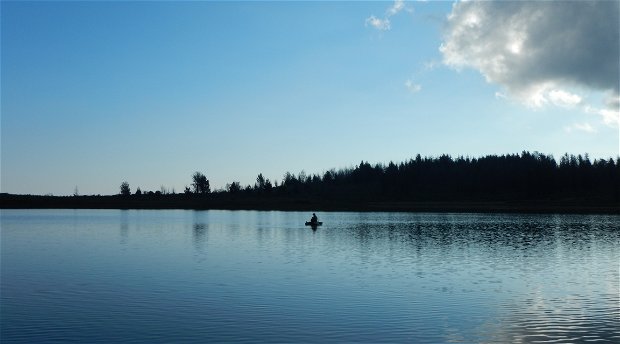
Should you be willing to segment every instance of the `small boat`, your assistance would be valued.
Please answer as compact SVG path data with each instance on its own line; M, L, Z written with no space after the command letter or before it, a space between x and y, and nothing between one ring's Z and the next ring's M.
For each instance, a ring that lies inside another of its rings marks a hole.
M305 222L305 225L308 226L316 227L317 226L321 226L322 224L322 222Z

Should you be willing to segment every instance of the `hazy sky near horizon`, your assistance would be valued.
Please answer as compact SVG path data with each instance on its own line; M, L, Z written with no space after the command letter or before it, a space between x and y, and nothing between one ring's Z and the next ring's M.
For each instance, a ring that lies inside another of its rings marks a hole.
M195 171L204 172L214 189L236 180L243 185L254 184L258 172L279 183L285 172L321 173L332 168L352 167L362 160L372 163L401 162L418 154L433 156L442 154L475 156L536 151L554 155L588 153L593 158L617 157L619 150L619 1L567 1L473 2L426 1L404 2L22 2L1 1L1 192L66 195L78 188L80 194L115 194L123 180L143 190L158 190L162 185L181 193Z

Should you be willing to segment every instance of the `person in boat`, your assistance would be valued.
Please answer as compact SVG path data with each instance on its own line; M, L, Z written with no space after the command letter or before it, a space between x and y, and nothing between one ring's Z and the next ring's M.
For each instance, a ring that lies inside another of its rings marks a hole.
M314 212L313 215L310 221L312 223L318 223L318 218Z

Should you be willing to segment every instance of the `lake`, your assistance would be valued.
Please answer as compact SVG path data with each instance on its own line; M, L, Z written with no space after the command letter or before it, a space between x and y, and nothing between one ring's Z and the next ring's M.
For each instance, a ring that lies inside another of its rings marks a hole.
M429 342L620 342L620 216L564 215L372 213L340 212L317 214L324 225L315 230L303 225L312 213L291 212L156 210L1 210L1 265L0 342L5 343L83 342L94 343L127 342L171 343L190 342Z

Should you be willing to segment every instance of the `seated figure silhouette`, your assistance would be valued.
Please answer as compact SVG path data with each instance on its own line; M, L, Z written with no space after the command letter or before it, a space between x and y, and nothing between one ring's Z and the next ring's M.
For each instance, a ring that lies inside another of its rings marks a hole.
M310 221L305 222L306 227L307 226L311 226L314 230L317 226L321 226L322 224L322 222L320 222L319 223L318 218L314 212L313 215Z

